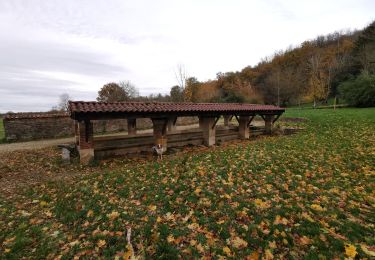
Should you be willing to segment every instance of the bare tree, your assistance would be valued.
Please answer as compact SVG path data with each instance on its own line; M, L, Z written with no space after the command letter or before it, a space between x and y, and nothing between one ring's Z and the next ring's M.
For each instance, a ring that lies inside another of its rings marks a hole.
M131 99L139 97L139 90L129 81L121 81L117 84L127 93L128 97L128 99Z
M186 81L188 77L187 76L186 71L184 65L180 64L176 66L178 67L177 68L175 72L175 76L177 81L178 86L183 90L185 89L186 85Z
M65 93L64 93L59 96L59 102L57 108L58 110L63 111L68 111L69 107L68 101L72 99L69 94Z

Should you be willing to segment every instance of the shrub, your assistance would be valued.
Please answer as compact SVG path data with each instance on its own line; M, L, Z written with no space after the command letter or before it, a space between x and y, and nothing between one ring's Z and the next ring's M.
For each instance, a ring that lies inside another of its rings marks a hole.
M350 106L363 107L370 107L375 106L375 76L367 73L363 73L357 77L345 82L341 83L339 87L340 92L343 98Z

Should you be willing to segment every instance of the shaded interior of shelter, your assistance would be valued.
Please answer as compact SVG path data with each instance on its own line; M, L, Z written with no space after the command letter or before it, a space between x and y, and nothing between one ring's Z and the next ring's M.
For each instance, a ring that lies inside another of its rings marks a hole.
M136 154L149 154L153 152L151 148L156 143L152 129L133 135L129 135L125 132L119 134L94 137L94 151L96 159L103 159L118 156ZM198 124L189 126L177 127L178 128L166 132L167 144L168 149L167 149L166 153L170 153L179 148L186 146L193 146L204 145L204 138L203 133ZM220 120L215 127L215 144L219 145L229 141L241 139L237 120L233 119L225 126L223 120ZM264 133L264 123L258 119L250 126L250 136L256 136Z

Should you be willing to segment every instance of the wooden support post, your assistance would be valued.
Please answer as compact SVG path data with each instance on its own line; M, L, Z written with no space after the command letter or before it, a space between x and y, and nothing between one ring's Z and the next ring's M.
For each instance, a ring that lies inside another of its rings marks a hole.
M75 145L78 146L79 146L79 125L78 121L74 121L74 125L75 137Z
M239 134L241 139L248 139L249 137L249 129L248 124L250 120L250 117L248 116L240 116L239 119Z
M127 121L128 135L136 135L136 119L134 118L128 118Z
M199 117L199 120L201 128L203 132L204 144L207 146L211 146L215 144L215 135L216 131L215 122L215 117Z
M94 159L94 152L93 131L93 123L88 120L86 120L78 123L79 137L79 148L80 160L81 164L85 164L86 165L93 161Z
M263 117L261 118L264 118L265 124L265 134L269 134L268 135L272 134L272 127L274 115L266 115Z
M153 126L154 144L157 145L159 144L162 145L164 152L167 150L167 138L166 131L168 120L167 118L152 118Z
M176 130L176 125L177 117L172 117L168 119L167 128L168 132L172 132Z

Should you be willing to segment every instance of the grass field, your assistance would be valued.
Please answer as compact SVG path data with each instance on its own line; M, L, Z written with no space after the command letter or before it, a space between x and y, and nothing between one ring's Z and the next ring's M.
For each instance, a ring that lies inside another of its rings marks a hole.
M4 142L5 135L3 123L3 119L0 118L0 143Z
M162 258L166 259L203 257L212 258L242 258L255 259L292 258L296 259L371 258L375 253L375 226L375 109L301 110L296 109L287 111L287 117L305 117L309 120L301 125L307 129L295 135L259 138L255 140L237 142L213 148L188 148L176 155L170 155L160 162L153 159L120 159L103 161L94 166L82 167L77 164L61 165L56 150L44 150L32 152L17 152L5 155L0 163L0 177L12 184L28 178L42 179L9 192L10 186L0 185L4 189L0 201L0 255L5 259L29 258L80 257L93 258L97 257L110 258L119 257Z

